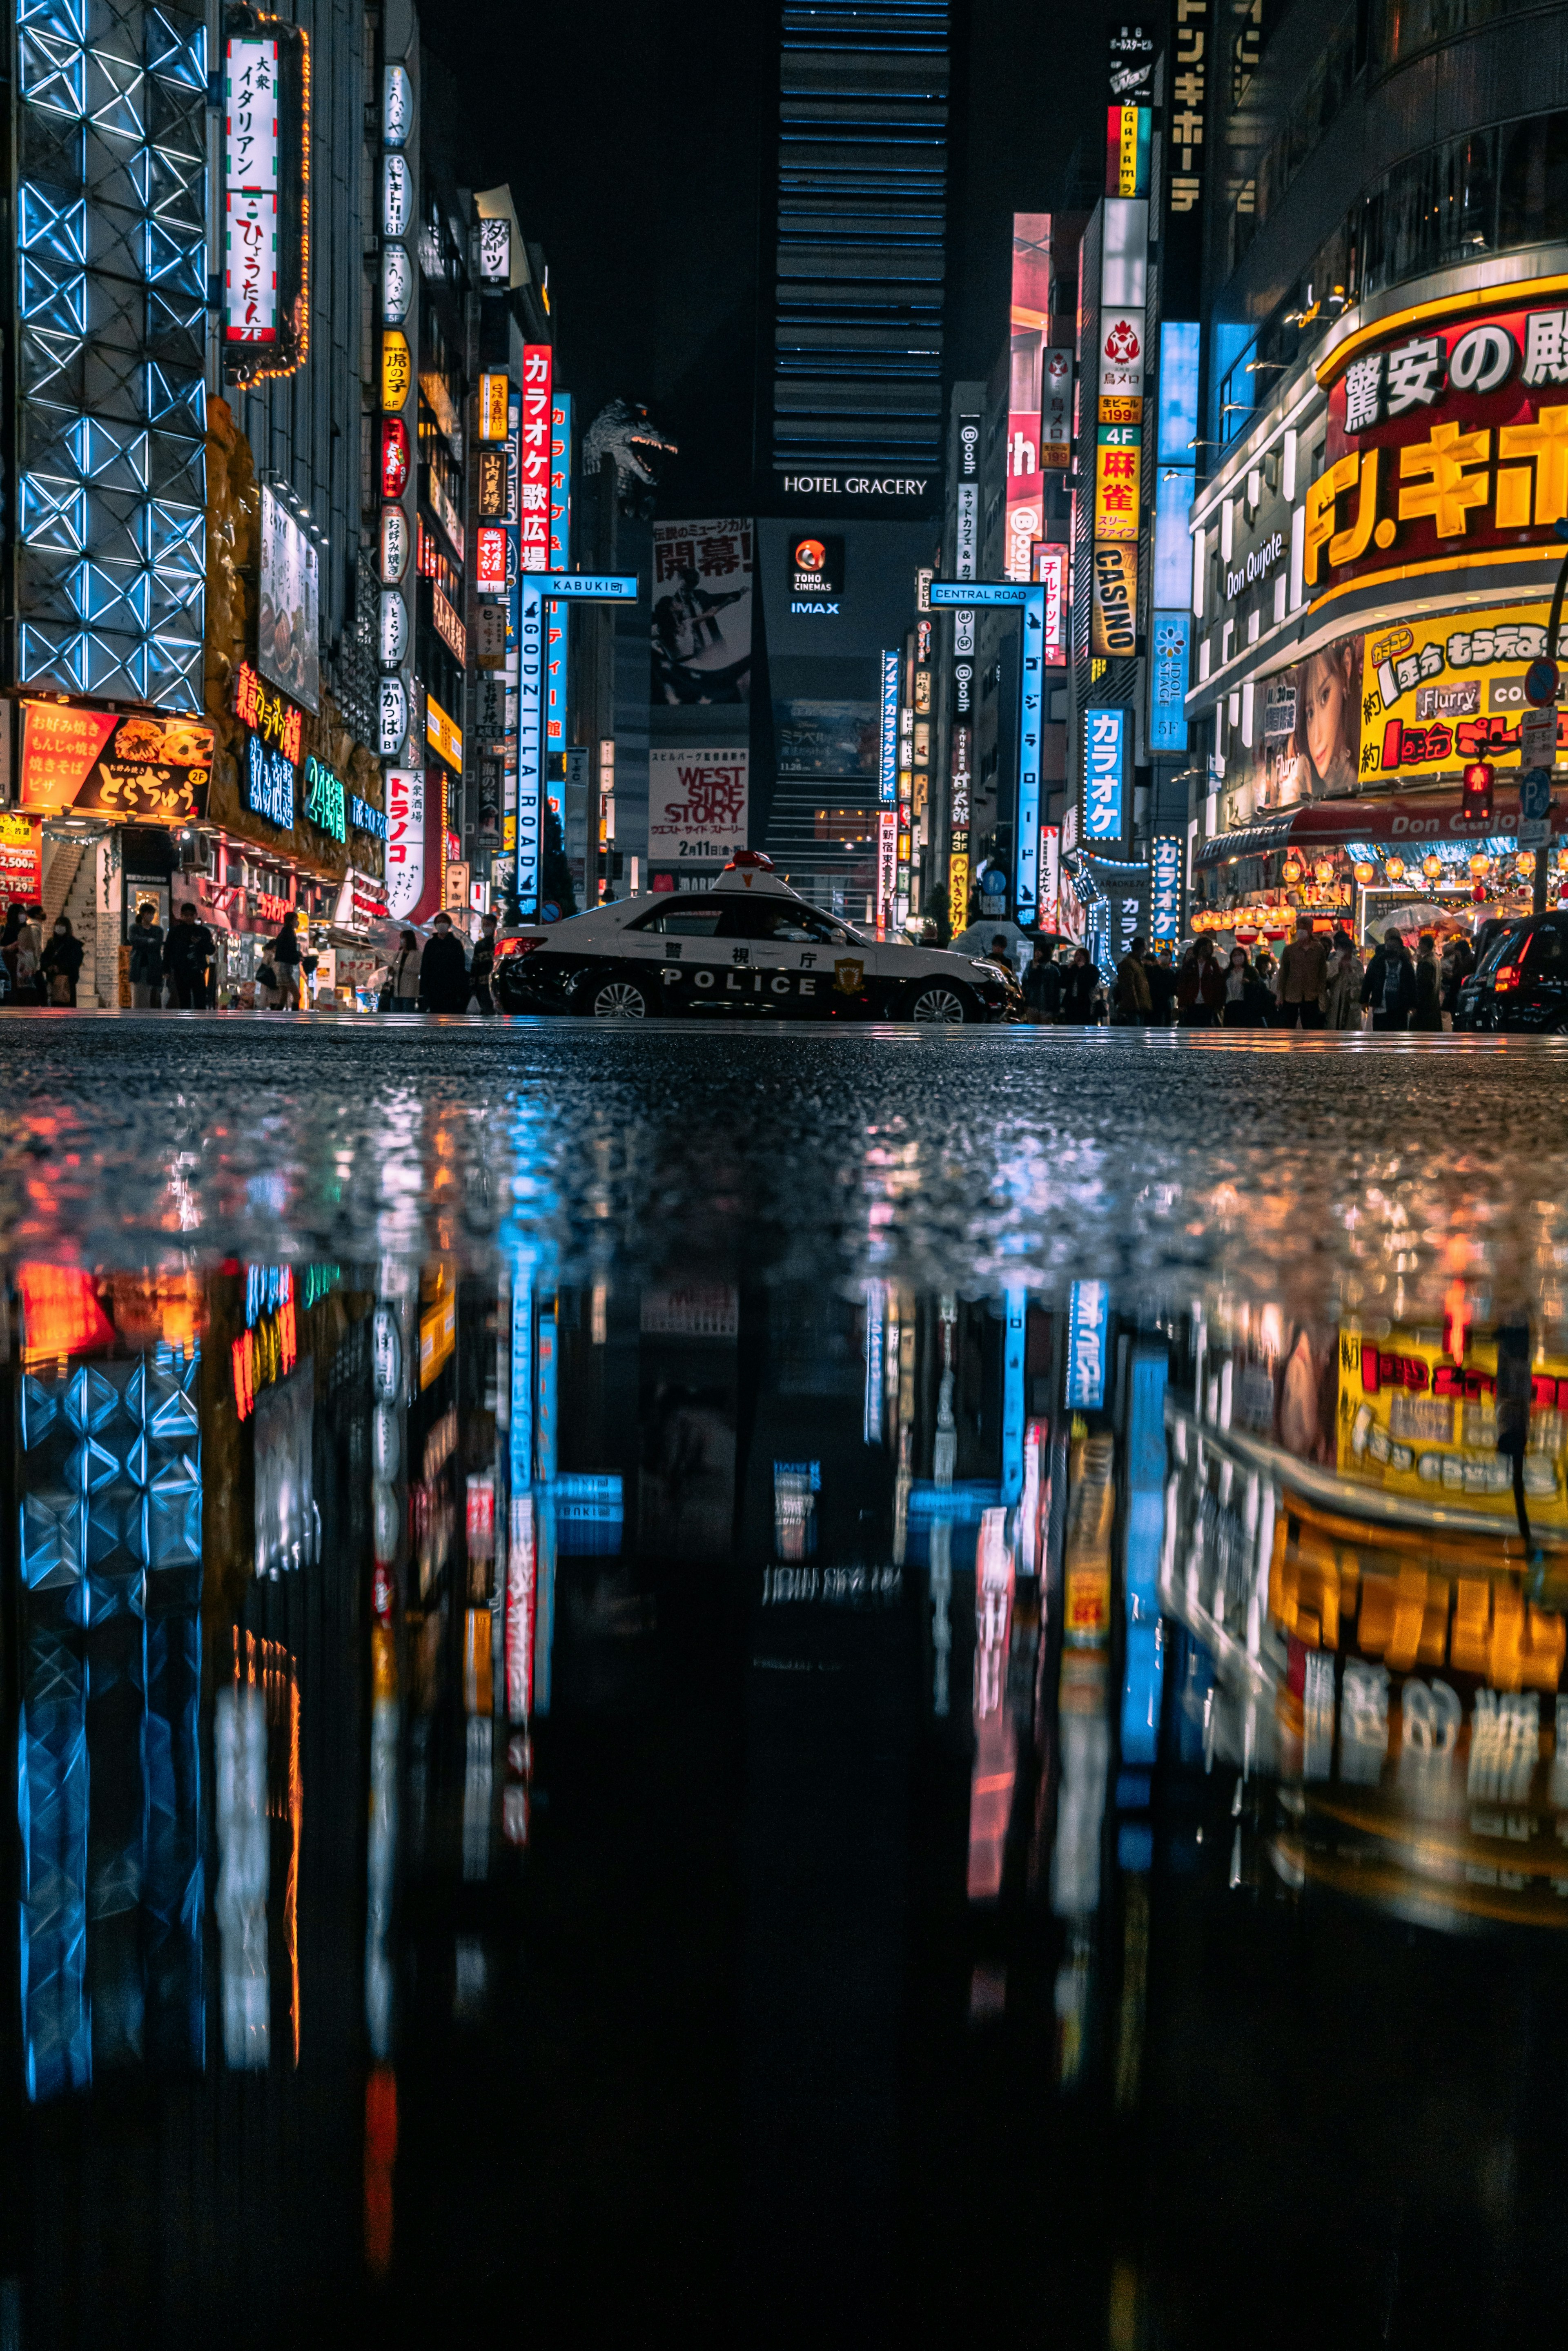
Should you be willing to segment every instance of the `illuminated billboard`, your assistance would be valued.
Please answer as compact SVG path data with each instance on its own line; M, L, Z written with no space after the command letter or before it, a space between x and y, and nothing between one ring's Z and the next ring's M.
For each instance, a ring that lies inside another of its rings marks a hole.
M308 356L309 292L310 63L308 35L299 27L268 16L267 37L235 34L225 39L224 78L224 256L222 319L225 371L239 383L293 373Z

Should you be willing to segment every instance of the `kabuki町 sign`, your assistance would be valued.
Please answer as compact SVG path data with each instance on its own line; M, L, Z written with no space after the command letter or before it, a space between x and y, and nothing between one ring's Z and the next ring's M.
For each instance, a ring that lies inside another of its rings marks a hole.
M1554 545L1552 525L1568 512L1568 308L1555 306L1469 312L1444 324L1413 315L1352 337L1319 371L1329 388L1329 431L1324 470L1306 494L1303 578L1316 601L1332 587L1386 573L1451 572L1505 549Z

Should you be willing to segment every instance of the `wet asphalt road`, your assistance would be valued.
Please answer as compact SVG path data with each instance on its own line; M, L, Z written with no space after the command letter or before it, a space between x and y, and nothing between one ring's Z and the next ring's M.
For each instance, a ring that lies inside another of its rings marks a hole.
M1061 1651L1060 1597L1019 1593L998 1672L1017 1750L980 1751L976 1535L894 1548L894 1450L862 1438L872 1317L929 1420L949 1330L963 1332L956 1408L974 1430L997 1401L1004 1287L1059 1306L1070 1280L1105 1277L1125 1329L1185 1331L1250 1297L1292 1320L1436 1321L1458 1276L1479 1319L1522 1300L1560 1318L1568 1246L1568 1048L1533 1040L681 1026L35 1013L0 1018L0 1252L131 1275L113 1304L136 1328L148 1264L202 1270L209 1333L201 1650L213 1687L254 1635L298 1662L302 1749L302 2059L284 2063L285 1945L275 1942L277 2064L246 2076L219 2064L219 1944L209 1926L209 2063L198 2078L106 2060L90 2087L31 2106L0 2080L0 2342L276 2342L307 2328L402 2351L526 2323L545 2341L613 2339L667 2315L703 2338L1197 2346L1436 2345L1527 2331L1568 2292L1553 2159L1566 2068L1559 1935L1420 1931L1372 1900L1288 1899L1271 1857L1275 1792L1219 1744L1201 1648L1166 1620L1166 1735L1152 1787L1112 1765L1124 1650ZM617 1471L629 1539L563 1547L554 1573L554 1697L475 1749L460 1579L439 1655L406 1637L402 1761L376 1783L370 1735L371 1350L332 1318L434 1262L458 1266L455 1364L408 1405L410 1477L494 1459L497 1345L529 1289L556 1301L562 1468ZM320 1271L314 1473L328 1526L319 1565L278 1585L250 1576L260 1412L243 1435L226 1384L252 1269ZM141 1772L141 1628L122 1614L90 1634L93 1870ZM378 1785L402 1857L388 1949L397 1981L396 2116L366 2091L368 1787ZM810 1561L778 1481L821 1459L824 1568L878 1568L889 1604L831 1604L790 1580ZM731 1369L640 1320L649 1286L732 1290ZM1002 1901L972 1893L983 1794L1017 1770ZM467 1826L527 1777L529 1837L470 1874ZM105 1986L128 1912L93 1909L86 1944ZM377 2214L396 2212L390 2283L369 2265ZM200 1803L217 1804L209 1687L204 1699ZM937 1618L952 1646L951 1701L935 1702ZM1148 1820L1155 1865L1121 1843L1122 1815ZM60 1593L41 1592L5 1621L43 1623Z
M365 1256L439 1246L482 1270L498 1247L526 1235L568 1280L615 1261L624 1271L726 1270L852 1284L868 1273L981 1289L1013 1280L1050 1292L1086 1274L1169 1287L1201 1268L1312 1313L1387 1292L1398 1311L1431 1311L1446 1278L1465 1268L1526 1290L1568 1238L1568 1048L1544 1041L1044 1030L618 1028L560 1022L36 1014L0 1019L0 1088L9 1110L0 1150L0 1248L102 1259L160 1235L200 1254Z

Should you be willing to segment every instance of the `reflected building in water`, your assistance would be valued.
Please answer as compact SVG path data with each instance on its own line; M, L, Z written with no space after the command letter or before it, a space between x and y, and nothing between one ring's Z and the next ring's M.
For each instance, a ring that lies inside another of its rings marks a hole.
M1301 1323L1200 1286L1179 1300L1124 1298L1098 1280L980 1297L873 1279L844 1293L717 1279L557 1281L543 1253L502 1234L499 1255L120 1274L25 1263L8 1269L5 1328L19 1911L7 2028L16 2272L40 2340L66 2340L120 2277L62 2250L144 2233L129 2289L178 2332L398 2290L411 2313L439 2309L470 2221L454 2179L516 2175L518 2113L570 2151L589 2108L612 2113L644 2184L631 2238L658 2276L674 2276L664 2225L695 2189L697 2257L785 2291L802 2240L850 2312L949 2293L935 2182L998 2052L1040 2107L1146 2150L1169 2144L1173 2094L1206 2048L1195 1938L1241 1904L1269 1967L1320 1919L1391 1920L1530 1936L1568 1919L1564 1584L1568 1365L1521 1324L1489 1329L1457 1285L1443 1323ZM1169 2232L1114 2244L1088 2232L1063 2306L1110 2289L1158 2297ZM530 2224L549 2281L569 2255L574 2155ZM199 2216L132 2157L152 2129L195 2185ZM1048 2181L1058 2121L1032 2142L1019 2178ZM985 2199L967 2172L956 2208L978 2224ZM1262 2022L1237 1999L1238 2046Z

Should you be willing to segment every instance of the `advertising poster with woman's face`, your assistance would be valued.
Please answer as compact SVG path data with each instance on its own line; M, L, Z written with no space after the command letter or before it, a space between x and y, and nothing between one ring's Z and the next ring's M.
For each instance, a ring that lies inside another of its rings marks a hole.
M1260 725L1250 759L1251 810L1252 815L1354 790L1359 774L1363 637L1358 634L1324 647L1288 670L1260 683Z
M1333 643L1311 655L1296 667L1297 715L1294 745L1298 764L1299 797L1314 799L1353 791L1357 780L1360 746L1363 638L1359 634Z

